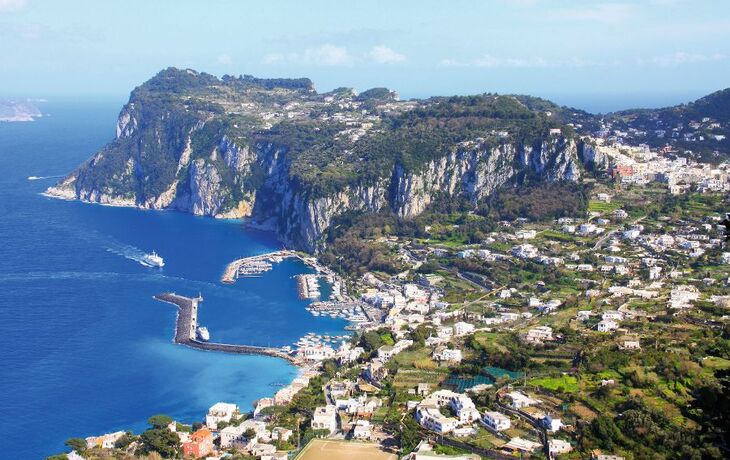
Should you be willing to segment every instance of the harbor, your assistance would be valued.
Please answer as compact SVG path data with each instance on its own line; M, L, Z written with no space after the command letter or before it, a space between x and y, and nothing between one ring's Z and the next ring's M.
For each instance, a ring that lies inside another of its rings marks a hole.
M237 354L252 354L270 356L284 359L294 364L298 364L297 360L288 352L288 348L281 348L219 343L203 341L198 338L198 307L203 300L202 296L194 297L187 297L171 292L156 295L152 297L158 301L175 305L178 309L173 343L207 351L214 351Z
M232 284L241 277L256 277L272 269L274 263L278 263L287 258L294 257L299 257L294 251L286 250L282 250L259 255L237 259L227 265L220 282L227 284Z

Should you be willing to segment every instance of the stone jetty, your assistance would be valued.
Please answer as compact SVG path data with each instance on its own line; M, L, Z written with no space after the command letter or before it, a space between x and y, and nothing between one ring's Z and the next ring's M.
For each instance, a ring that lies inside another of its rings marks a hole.
M203 299L199 296L194 298L183 296L173 292L156 295L152 297L159 301L175 305L178 309L174 339L175 343L206 351L216 351L237 354L253 354L270 356L284 359L295 364L299 364L297 360L285 350L280 348L207 342L197 340L196 332L198 308Z

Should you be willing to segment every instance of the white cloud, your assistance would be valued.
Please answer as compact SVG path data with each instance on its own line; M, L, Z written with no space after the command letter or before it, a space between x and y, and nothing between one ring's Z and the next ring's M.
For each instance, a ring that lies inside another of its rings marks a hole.
M326 44L318 47L310 48L305 50L302 56L302 62L309 64L331 66L341 65L350 63L352 59L345 47L336 46L331 44Z
M26 5L26 0L0 0L0 13L10 12L14 12L23 9Z
M226 66L230 65L234 62L233 61L230 55L224 53L224 54L219 55L217 58L217 62L222 65L226 65Z
M727 56L719 53L707 54L690 53L679 51L672 54L652 56L648 58L636 58L636 63L640 65L656 65L665 67L696 63L720 61L725 60Z
M390 48L383 45L379 45L372 48L368 54L369 57L375 62L381 64L387 64L401 62L405 60L406 56L397 52Z
M454 67L506 68L553 68L564 67L573 68L596 67L615 67L623 64L619 61L600 61L588 60L576 57L558 60L552 60L538 56L528 57L504 57L487 54L471 60L463 61L452 59L445 59L441 61L441 66Z
M551 65L546 59L539 57L522 58L520 57L501 57L488 54L468 61L462 61L451 59L445 59L440 63L445 66L458 67L472 67L495 68L523 68L546 67Z
M353 58L348 52L346 48L330 44L326 44L316 47L311 47L306 49L302 52L293 52L285 54L281 53L272 53L265 55L262 61L265 64L280 64L291 63L312 65L331 66L345 65L353 62Z

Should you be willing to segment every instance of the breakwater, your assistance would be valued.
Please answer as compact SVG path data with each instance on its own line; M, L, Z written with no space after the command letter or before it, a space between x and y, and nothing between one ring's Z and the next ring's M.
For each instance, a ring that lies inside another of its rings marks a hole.
M221 282L227 284L232 284L240 277L255 276L271 269L271 264L280 262L288 258L294 258L298 259L308 266L314 269L318 274L326 276L334 280L335 274L328 268L322 265L313 257L307 257L295 251L284 249L269 253L237 259L227 265L221 278Z
M260 255L242 258L236 260L228 264L225 269L222 277L221 282L228 284L232 284L241 276L255 276L271 269L271 264L282 261L283 259L291 257L298 257L294 251L286 250L282 250Z
M203 296L193 298L180 295L173 292L160 294L153 296L155 300L175 305L178 309L175 330L174 343L183 345L202 350L239 354L253 354L270 356L284 359L294 364L298 364L296 358L281 348L207 342L197 340L196 332L198 308Z

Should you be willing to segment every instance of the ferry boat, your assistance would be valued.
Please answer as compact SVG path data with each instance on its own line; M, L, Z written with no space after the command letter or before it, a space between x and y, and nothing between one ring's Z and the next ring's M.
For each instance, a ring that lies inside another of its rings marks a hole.
M209 341L210 337L208 329L205 327L199 326L196 331L198 336L200 340L205 341Z
M160 267L160 268L164 266L164 261L162 257L161 257L153 250L151 254L144 254L141 261L144 264L153 267Z

